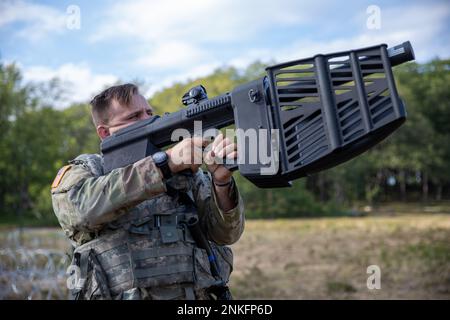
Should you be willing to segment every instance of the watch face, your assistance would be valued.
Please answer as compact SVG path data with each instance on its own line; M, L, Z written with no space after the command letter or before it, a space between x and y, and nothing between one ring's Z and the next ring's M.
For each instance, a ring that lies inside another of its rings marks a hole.
M154 161L156 164L160 164L164 163L167 159L168 157L166 153L164 152L156 152L152 157Z

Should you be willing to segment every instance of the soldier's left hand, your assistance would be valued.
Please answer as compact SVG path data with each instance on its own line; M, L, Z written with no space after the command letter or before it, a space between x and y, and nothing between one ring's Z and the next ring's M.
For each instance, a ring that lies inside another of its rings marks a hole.
M204 159L205 163L215 182L220 183L226 183L230 181L233 172L227 169L223 164L226 158L230 159L237 158L237 147L235 143L231 142L229 138L224 138L222 133L216 137L212 143L211 148L207 153Z

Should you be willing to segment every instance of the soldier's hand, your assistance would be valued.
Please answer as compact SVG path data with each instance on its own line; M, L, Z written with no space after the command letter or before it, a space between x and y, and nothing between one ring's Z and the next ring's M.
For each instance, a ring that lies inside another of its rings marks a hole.
M210 142L206 139L199 137L193 137L184 139L171 148L166 151L169 157L168 163L169 167L173 173L176 173L188 169L195 173L201 165L203 160L202 156L203 154L202 147L206 147Z
M221 183L225 183L229 182L233 173L222 164L225 163L225 158L233 159L237 157L236 144L231 142L228 138L223 139L223 134L219 134L215 139L212 144L211 150L207 153L205 159L205 163L207 164L208 170L211 174L215 182Z

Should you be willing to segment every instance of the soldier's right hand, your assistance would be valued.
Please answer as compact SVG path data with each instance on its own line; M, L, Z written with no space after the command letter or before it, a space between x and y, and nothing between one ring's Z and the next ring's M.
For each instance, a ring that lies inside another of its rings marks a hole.
M169 157L168 163L169 167L173 173L176 173L188 169L195 173L203 162L203 151L202 147L206 147L210 142L210 141L201 137L194 137L192 138L186 138L181 141L171 148L166 151Z

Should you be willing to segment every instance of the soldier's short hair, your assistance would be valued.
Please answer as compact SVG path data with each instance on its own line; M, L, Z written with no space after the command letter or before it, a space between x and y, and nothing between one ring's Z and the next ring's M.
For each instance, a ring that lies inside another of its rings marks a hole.
M128 106L131 101L133 95L139 93L136 85L129 83L126 84L113 86L103 91L97 95L92 99L90 103L92 107L92 116L95 126L102 124L108 124L109 120L108 110L113 100L116 100L122 105Z

